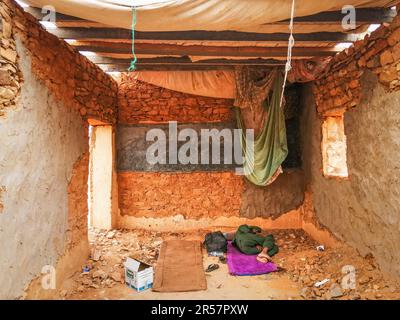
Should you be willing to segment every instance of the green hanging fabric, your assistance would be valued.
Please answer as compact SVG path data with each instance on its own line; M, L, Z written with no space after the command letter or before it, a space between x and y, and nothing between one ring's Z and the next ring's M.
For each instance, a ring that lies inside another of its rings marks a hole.
M265 120L264 126L260 134L255 138L254 147L253 158L246 146L246 135L244 123L240 112L240 108L236 108L237 121L239 129L242 129L241 144L244 160L243 166L246 178L254 184L260 186L264 186L268 184L285 159L288 153L284 112L280 106L280 102L282 91L283 79L282 74L278 71L272 90L272 98L268 101L263 102L267 112L267 117Z

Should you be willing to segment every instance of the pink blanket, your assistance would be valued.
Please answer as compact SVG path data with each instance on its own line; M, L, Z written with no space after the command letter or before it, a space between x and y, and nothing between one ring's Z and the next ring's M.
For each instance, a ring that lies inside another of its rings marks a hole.
M228 242L227 259L228 268L230 274L243 276L248 275L257 275L264 274L277 271L277 267L274 263L270 262L266 263L262 263L256 260L257 255L247 255L240 252L236 247L232 245L232 242Z

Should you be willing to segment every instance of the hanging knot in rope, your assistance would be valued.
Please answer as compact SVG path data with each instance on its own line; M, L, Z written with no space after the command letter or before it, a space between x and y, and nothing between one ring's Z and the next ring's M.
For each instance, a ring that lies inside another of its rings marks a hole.
M280 107L282 107L284 98L285 87L287 82L288 73L291 71L292 67L292 50L295 44L295 40L293 34L294 11L295 9L295 0L292 0L291 14L290 25L289 23L290 36L288 42L288 46L287 61L285 67L285 74L283 83L281 96L280 101Z

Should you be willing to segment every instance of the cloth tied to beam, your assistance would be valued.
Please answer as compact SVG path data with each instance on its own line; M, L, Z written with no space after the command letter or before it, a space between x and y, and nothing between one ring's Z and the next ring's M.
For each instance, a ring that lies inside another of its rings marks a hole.
M260 107L269 90L268 86L272 85L272 77L263 79L262 68L252 69L247 67L243 67L233 70L182 71L135 71L130 73L134 79L167 89L190 94L208 97L226 99L237 99L233 104L245 109L251 100L254 106ZM302 61L292 60L292 69L289 73L288 78L289 82L304 82L313 81L325 68L330 60L330 58L315 58ZM261 77L260 83L256 82L248 83L252 76ZM256 130L263 127L258 125L254 126L249 125ZM256 117L262 116L262 114L256 112L252 114ZM244 123L248 124L246 118ZM243 115L245 119L247 115Z
M270 91L271 86L276 74L276 69L265 71L258 68L254 68L247 66L236 66L235 69L236 91L234 106L241 108L250 108L250 110L255 111L257 106L261 106L263 102L266 98Z
M261 102L266 111L262 130L259 134L255 136L254 143L254 149L246 147L249 142L246 136L246 127L241 114L246 109L236 108L236 112L238 128L242 129L241 140L242 153L244 158L244 162L243 167L246 178L255 185L264 186L271 184L279 175L282 171L281 165L287 156L288 152L284 112L280 105L280 101L282 92L283 76L281 72L277 72L275 76L273 76L272 95L270 99L265 99ZM266 96L270 93L268 92L263 94ZM272 77L269 74L268 78Z
M331 60L331 56L326 58L316 58L304 60L292 60L292 68L288 74L288 81L292 83L296 82L301 83L309 82L315 80L325 69Z

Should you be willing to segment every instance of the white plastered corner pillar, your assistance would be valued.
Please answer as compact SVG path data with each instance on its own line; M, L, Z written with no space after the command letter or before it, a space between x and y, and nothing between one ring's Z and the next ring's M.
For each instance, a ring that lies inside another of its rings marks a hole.
M113 126L109 125L97 125L92 127L90 142L90 173L89 177L90 199L90 209L89 222L92 227L109 230L115 227L115 220L117 208L116 194L115 163L115 132Z

